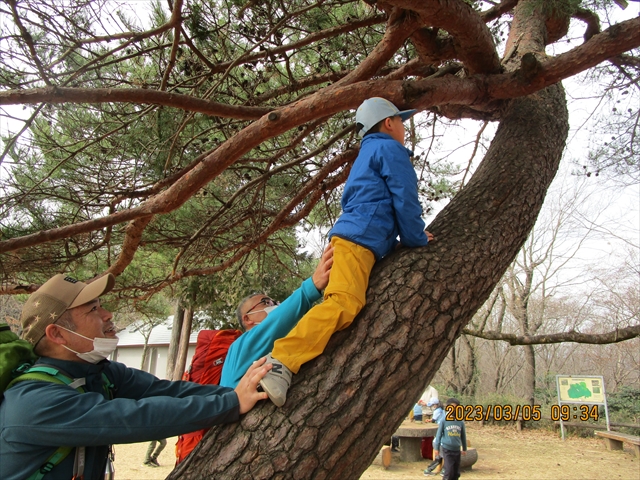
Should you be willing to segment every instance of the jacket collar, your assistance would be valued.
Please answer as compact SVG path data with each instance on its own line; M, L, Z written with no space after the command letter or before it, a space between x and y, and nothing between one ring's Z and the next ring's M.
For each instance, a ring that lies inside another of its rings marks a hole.
M365 136L361 141L361 148L366 143L377 140L389 140L394 141L400 143L388 134L379 132L365 135ZM410 157L414 157L414 152L402 145L405 149Z
M65 360L49 357L40 357L34 364L44 364L53 366L75 378L79 378L94 374L101 374L104 370L105 366L109 364L109 360L103 360L95 364Z

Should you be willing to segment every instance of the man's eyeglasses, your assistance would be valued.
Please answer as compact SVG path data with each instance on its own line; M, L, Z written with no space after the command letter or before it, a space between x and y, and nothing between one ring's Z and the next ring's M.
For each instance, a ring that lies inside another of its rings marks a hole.
M272 299L268 297L264 297L255 305L248 310L245 314L247 315L253 313L258 313L262 311L263 310L259 310L254 312L253 310L259 306L261 305L265 307L279 305L279 302L275 301Z

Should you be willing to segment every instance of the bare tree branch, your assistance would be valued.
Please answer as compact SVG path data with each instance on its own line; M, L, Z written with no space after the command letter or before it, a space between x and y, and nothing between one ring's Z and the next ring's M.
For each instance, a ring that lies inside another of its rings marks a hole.
M474 330L467 328L463 329L463 333L472 336L489 340L500 340L505 341L512 345L530 345L547 344L567 342L572 342L590 344L608 344L621 342L640 336L640 325L618 329L602 334L586 334L573 331L569 332L553 334L533 335L519 335L488 331L483 332Z

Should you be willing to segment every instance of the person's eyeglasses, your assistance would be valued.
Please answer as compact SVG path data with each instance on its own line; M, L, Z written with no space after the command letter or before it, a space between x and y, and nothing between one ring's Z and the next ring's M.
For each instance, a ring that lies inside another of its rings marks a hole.
M255 305L248 310L245 314L247 315L253 313L258 313L262 311L264 310L252 311L256 308L261 305L265 307L279 305L279 302L275 301L272 299L268 297L264 297Z

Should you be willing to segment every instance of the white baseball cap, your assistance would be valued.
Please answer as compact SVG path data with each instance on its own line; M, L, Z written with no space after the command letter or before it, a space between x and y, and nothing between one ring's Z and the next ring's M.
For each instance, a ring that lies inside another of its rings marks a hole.
M407 120L418 111L414 109L410 110L400 111L392 102L380 97L373 97L364 101L358 108L356 112L356 130L359 137L361 138L375 125L382 120L391 117L400 116L403 122Z

